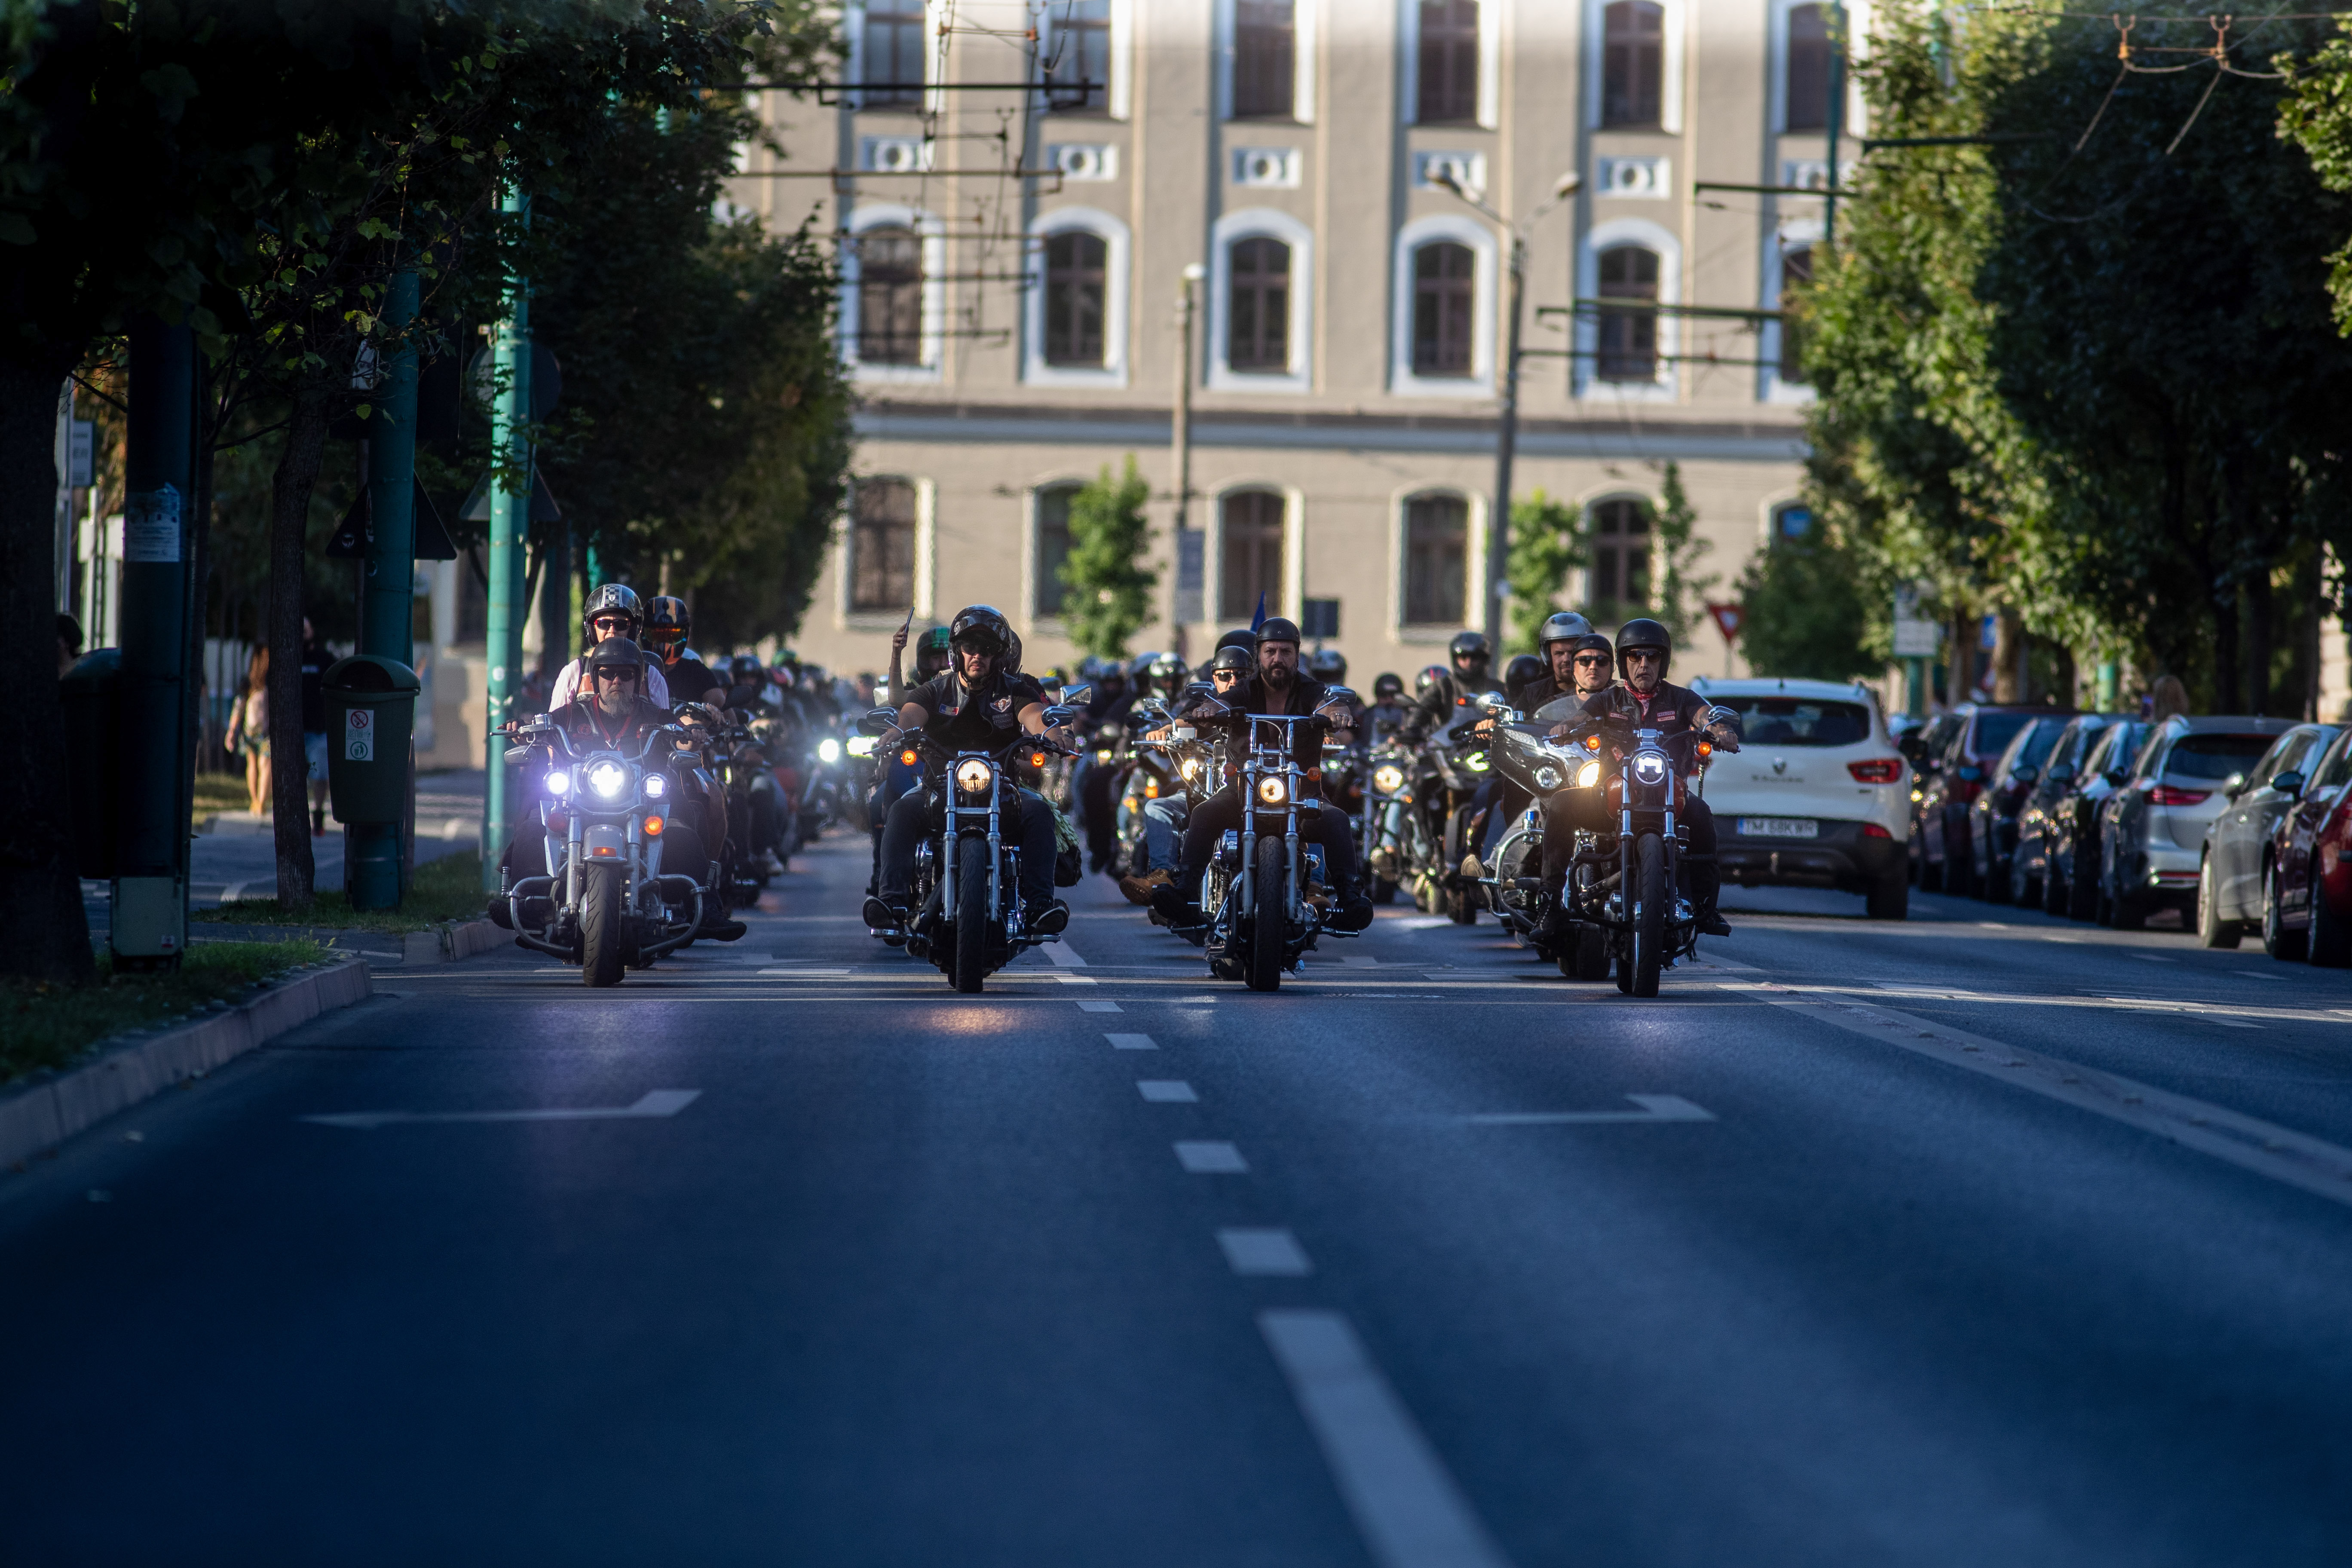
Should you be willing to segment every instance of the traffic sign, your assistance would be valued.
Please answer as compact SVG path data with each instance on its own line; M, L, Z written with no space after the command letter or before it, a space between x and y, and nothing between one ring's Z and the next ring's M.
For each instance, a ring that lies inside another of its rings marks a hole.
M1744 606L1738 604L1710 604L1706 606L1707 612L1727 643L1735 641L1743 620Z

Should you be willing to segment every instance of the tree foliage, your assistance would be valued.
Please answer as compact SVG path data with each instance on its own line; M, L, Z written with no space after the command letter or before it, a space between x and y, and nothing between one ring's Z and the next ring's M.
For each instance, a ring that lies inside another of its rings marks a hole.
M1654 614L1668 629L1677 645L1688 646L1704 612L1704 597L1720 580L1719 574L1698 574L1696 563L1713 548L1711 542L1696 537L1696 515L1683 484L1678 463L1669 459L1664 467L1659 504L1652 510L1652 535L1654 552Z
M1542 624L1556 609L1556 597L1567 584L1569 574L1587 562L1577 510L1538 489L1528 498L1513 501L1506 579L1510 586L1511 633L1507 653L1534 652Z
M1144 563L1150 532L1144 510L1150 493L1131 453L1116 480L1106 464L1097 479L1072 494L1069 513L1070 549L1059 570L1066 589L1064 614L1070 639L1087 655L1118 658L1128 656L1127 639L1151 619L1151 596L1159 576Z
M1853 552L1834 548L1817 520L1801 538L1780 538L1750 560L1738 584L1743 610L1739 641L1750 670L1758 675L1841 680L1875 674L1884 661L1865 642L1866 606Z

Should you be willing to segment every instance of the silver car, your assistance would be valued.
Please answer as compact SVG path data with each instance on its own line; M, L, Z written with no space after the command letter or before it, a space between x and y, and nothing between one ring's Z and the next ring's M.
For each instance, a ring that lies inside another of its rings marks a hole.
M2223 792L2228 802L2208 826L2200 870L2196 923L2201 944L2210 948L2235 948L2249 924L2261 921L2264 863L2279 823L2296 804L2305 783L2316 770L2316 763L2341 732L2339 726L2305 723L2288 729L2253 764L2238 786Z
M2253 766L2294 721L2247 716L2175 717L2165 721L2146 742L2127 780L2115 791L2101 814L2098 919L2121 930L2142 929L2152 913L2171 908L2192 919L2207 828L2229 804L2228 791L2242 784Z

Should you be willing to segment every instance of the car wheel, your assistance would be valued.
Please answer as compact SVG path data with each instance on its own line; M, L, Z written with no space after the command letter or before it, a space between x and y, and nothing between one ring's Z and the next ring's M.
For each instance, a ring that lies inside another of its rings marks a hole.
M2333 909L2315 874L2309 888L2307 942L2308 961L2315 966L2339 968L2352 965L2352 923Z
M1927 836L1926 824L1922 824L1920 831L1914 836L1919 842L1916 885L1923 891L1937 891L1944 888L1946 878L1946 865L1927 856L1925 845Z
M1973 847L1963 834L1960 843L1956 849L1948 819L1945 825L1944 889L1952 895L1964 897L1971 895Z
M2286 930L2283 924L2283 911L2280 907L2274 864L2265 864L2263 878L2263 940L2265 952L2276 961L2297 962L2304 959L2306 953L2307 931Z
M1866 913L1869 920L1897 921L1907 919L1908 879L1902 874L1890 874L1871 884L1866 895Z
M2072 858L2075 872L2065 882L2066 904L2063 911L2072 921L2089 921L2095 918L2097 910L2097 892L2095 858L2086 868L2084 858L2085 850L2078 844Z
M2213 866L2209 853L2201 858L2197 900L2196 926L2200 944L2207 949L2235 949L2241 944L2242 928L2238 921L2221 919L2218 912L2218 894Z

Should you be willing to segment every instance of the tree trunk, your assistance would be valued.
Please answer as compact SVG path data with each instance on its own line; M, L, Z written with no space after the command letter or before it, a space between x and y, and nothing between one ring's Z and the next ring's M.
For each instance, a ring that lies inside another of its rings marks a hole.
M54 450L58 400L72 355L47 364L0 358L0 687L12 696L7 748L0 752L0 974L65 984L85 979L93 973L93 954L80 893L72 839L71 797L57 672L54 595L56 474Z
M320 469L329 421L330 384L314 374L299 384L294 394L283 454L273 477L268 642L269 649L268 700L272 771L272 805L278 900L288 910L307 910L314 897L315 860L310 838L301 708L302 623L305 610L307 525L312 492Z
M2029 700L2025 678L2026 643L2021 620L2014 609L2005 605L1997 612L1995 625L1996 645L1992 654L1991 696L1995 703L2016 704Z
M2265 561L2258 564L2245 583L2247 660L2246 679L2248 703L2244 710L2257 716L2267 716L2272 706L2273 641L2272 620L2273 599L2269 563Z
M2214 595L2213 694L2211 712L2243 711L2240 707L2242 628L2238 588L2234 584Z

